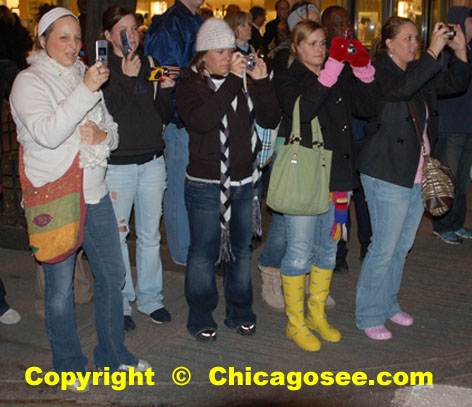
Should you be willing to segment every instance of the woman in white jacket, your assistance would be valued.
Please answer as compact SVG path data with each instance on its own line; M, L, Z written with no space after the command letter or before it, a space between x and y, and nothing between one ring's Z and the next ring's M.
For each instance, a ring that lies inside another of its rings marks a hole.
M24 174L34 187L38 188L59 179L72 165L80 151L80 166L83 170L83 194L86 205L86 212L83 247L88 257L95 279L95 315L98 343L94 351L94 361L98 369L127 370L132 366L137 370L146 370L150 365L132 355L123 344L123 302L121 292L125 274L116 221L105 182L105 173L108 154L118 146L117 126L106 109L100 87L108 79L109 71L102 63L98 62L88 69L77 59L81 44L81 32L77 17L65 8L57 7L44 14L38 25L38 50L27 59L31 66L16 77L11 94L11 107L23 153ZM46 327L53 354L54 369L58 372L86 372L87 359L82 352L76 328L73 298L73 273L76 253L57 263L43 263L46 283L45 304ZM87 391L88 387L81 388L77 382L68 388L74 391Z

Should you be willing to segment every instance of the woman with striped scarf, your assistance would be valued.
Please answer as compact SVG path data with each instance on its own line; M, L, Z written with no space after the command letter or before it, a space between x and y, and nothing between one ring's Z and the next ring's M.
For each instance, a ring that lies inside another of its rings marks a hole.
M215 278L215 261L223 262L225 272L224 285L226 304L225 325L243 335L252 335L255 331L256 317L252 311L252 292L250 262L250 244L253 233L260 234L260 209L258 200L259 168L257 157L260 145L255 129L255 122L266 128L276 128L280 115L276 95L267 75L267 68L262 59L257 58L254 70L247 69L247 59L239 52L233 53L235 46L234 33L225 21L211 18L203 24L197 36L195 56L177 89L177 105L184 123L190 135L189 149L190 155L186 175L185 199L189 218L191 238L186 270L185 293L189 308L188 331L198 339L209 342L215 341L217 325L212 316L218 300ZM246 73L255 82L248 93L246 85Z

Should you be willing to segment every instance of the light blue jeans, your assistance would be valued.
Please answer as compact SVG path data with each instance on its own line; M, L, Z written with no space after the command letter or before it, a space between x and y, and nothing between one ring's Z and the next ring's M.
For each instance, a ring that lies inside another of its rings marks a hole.
M167 167L167 172L168 186L164 198L164 218L167 243L173 260L184 265L187 260L187 256L190 243L190 235L188 217L184 199L186 166L187 167L189 160L189 152L188 148L189 136L185 128L178 129L174 123L169 123L166 128L164 134L164 140L166 145L164 153Z
M364 188L370 216L373 235L358 279L356 302L356 324L359 329L364 329L383 325L387 319L402 311L397 299L400 288L406 256L413 245L418 228L424 211L421 195L421 184L415 184L413 188L407 188L361 174L361 181Z
M330 202L328 211L324 214L312 216L298 216L283 214L287 241L287 248L281 264L281 274L287 276L299 276L309 273L311 269L311 265L324 269L330 270L334 269L336 259L337 243L329 236L333 226L334 220L334 204Z
M281 263L286 250L287 243L286 238L284 215L276 212L272 212L272 222L267 232L263 252L258 258L258 262L261 266L279 269L281 268Z
M94 301L95 311L95 321L98 343L94 350L94 362L100 370L109 367L111 371L117 370L120 364L136 366L139 361L124 346L124 324L122 312L123 298L121 292L124 282L125 269L122 259L116 221L110 199L107 194L98 204L86 204L87 211L85 223L83 248L88 258L94 277L95 297ZM76 253L61 262L53 264L43 263L45 278L45 323L52 351L53 365L56 372L86 372L87 358L83 355L75 323L73 281Z
M161 237L159 229L162 211L162 204L163 196L166 185L166 172L164 158L161 157L140 165L135 164L125 165L108 165L106 179L119 229L121 248L126 270L126 283L122 291L124 299L124 315L131 315L132 311L130 303L137 298L137 307L142 313L149 314L163 306L162 300L163 276L160 252L160 243ZM136 248L137 282L135 289L133 285L128 248L126 240L129 233L129 219L134 204L135 225L137 237Z

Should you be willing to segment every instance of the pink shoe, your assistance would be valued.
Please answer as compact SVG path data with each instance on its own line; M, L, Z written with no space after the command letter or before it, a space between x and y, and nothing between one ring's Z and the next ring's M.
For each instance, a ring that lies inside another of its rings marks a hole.
M413 325L414 321L414 318L409 314L405 312L401 312L397 314L390 318L391 321L401 326L405 326L405 327Z
M392 333L386 327L382 325L383 326L378 326L364 329L364 331L367 337L374 340L388 340L392 338Z

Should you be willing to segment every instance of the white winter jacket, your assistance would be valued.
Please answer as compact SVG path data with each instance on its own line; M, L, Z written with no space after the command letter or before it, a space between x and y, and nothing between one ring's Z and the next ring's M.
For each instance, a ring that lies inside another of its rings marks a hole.
M27 176L34 186L38 187L61 177L71 165L80 148L95 148L81 144L80 126L88 120L94 121L100 129L107 132L107 138L96 149L102 153L100 165L84 166L84 194L86 203L97 203L107 192L105 181L106 159L109 151L117 148L118 144L117 125L106 108L101 91L92 92L82 82L85 72L85 66L78 60L73 67L67 68L60 65L43 51L33 53L27 60L32 66L18 74L14 82L10 96L11 110L17 129L17 140L23 145L25 170Z

